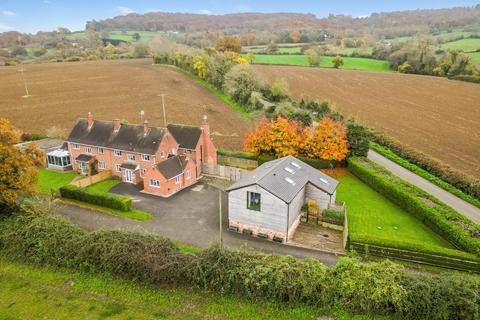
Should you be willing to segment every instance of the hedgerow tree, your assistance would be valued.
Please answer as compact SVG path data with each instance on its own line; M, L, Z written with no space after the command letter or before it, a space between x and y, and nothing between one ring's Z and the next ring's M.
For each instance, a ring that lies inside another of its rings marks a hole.
M349 147L349 156L366 157L368 153L369 147L369 143L372 137L372 133L369 128L361 124L353 119L349 119L346 123L347 129L347 136Z
M306 55L308 62L310 66L319 66L319 65L321 61L321 57L317 51L313 49L307 49L304 54Z
M259 82L256 76L252 70L249 65L244 65L240 64L235 66L231 68L225 76L225 81L223 86L225 93L235 101L243 105L248 105L252 92L258 91L259 87Z
M333 67L338 69L339 67L344 65L344 59L342 57L337 55L336 57L332 59L332 61Z
M222 52L230 51L233 52L237 52L237 53L241 51L241 45L237 38L229 36L225 36L227 37L220 38L217 40L215 49Z
M9 145L16 143L19 141L19 134L15 127L13 125L8 119L4 118L0 118L0 144L4 144Z

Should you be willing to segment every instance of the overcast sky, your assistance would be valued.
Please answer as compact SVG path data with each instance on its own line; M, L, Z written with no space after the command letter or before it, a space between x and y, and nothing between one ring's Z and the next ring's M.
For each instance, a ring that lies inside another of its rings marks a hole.
M427 8L443 8L459 6L472 6L478 4L480 0L470 1L431 0L425 1L398 0L394 1L372 1L368 0L360 1L343 1L285 0L230 1L210 0L200 1L196 0L168 1L127 0L123 1L115 0L76 0L72 1L62 0L0 0L0 32L11 30L16 30L24 32L49 31L55 29L60 26L69 28L73 31L84 29L85 22L94 19L98 20L126 14L133 12L142 13L155 11L182 12L210 14L217 14L247 12L293 12L312 13L320 17L326 16L331 13L355 16L365 16L373 12L383 12L412 9Z

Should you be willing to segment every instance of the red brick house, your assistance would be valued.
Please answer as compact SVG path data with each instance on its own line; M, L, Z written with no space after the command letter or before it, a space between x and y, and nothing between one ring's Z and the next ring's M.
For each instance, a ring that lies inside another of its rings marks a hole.
M167 197L195 182L201 174L203 163L217 164L216 146L211 142L209 125L205 115L201 127L171 124L165 128L149 126L146 120L143 125L122 124L118 118L111 121L104 121L94 120L90 112L87 119L79 119L67 139L69 153L72 160L73 169L84 175L88 175L101 171L110 170L124 182L135 184L143 184L144 192Z

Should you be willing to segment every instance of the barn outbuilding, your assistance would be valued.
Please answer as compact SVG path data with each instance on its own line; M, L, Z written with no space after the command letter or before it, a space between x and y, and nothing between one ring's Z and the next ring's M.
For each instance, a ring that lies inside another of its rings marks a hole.
M229 229L241 232L246 230L256 236L285 242L291 239L300 220L302 206L308 201L315 201L321 210L329 208L335 203L338 181L321 172L295 157L287 156L263 164L251 173L239 180L227 189L228 195L228 210Z

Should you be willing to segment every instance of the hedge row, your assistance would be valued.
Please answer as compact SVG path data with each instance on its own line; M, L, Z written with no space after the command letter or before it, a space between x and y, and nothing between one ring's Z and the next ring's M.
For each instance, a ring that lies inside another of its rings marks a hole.
M467 75L456 75L458 76L453 76L448 78L452 80L457 80L469 82L476 83L480 83L480 78L479 76Z
M67 185L60 188L60 193L62 197L76 200L97 205L101 206L115 209L127 212L131 210L132 199L130 197L124 196L108 193L104 194L100 193L96 193L89 191L84 188L79 188L75 186L71 185Z
M352 173L372 188L386 197L391 201L416 217L422 222L455 246L475 255L480 256L480 226L474 223L459 213L422 190L394 176L391 172L367 159L353 157L349 159L349 168Z
M324 209L322 213L322 221L328 222L334 224L343 226L345 221L345 215L343 211L341 211L330 209Z
M425 170L410 162L400 157L393 152L389 149L372 142L370 144L370 148L377 152L401 166L411 171L436 185L441 188L453 194L467 202L479 208L480 208L480 200L472 196L467 194Z
M479 199L480 199L480 181L469 176L459 171L454 169L438 160L430 157L410 147L406 146L395 140L384 135L378 134L374 136L373 140L380 145L386 147L402 158L403 158L425 170L442 180L461 190L467 194Z
M256 161L258 156L252 153L240 151L233 151L221 149L218 149L217 151L217 155L220 155L225 156L238 158L252 160Z
M8 258L25 262L77 269L88 272L107 273L143 283L178 285L238 295L252 300L263 299L297 305L307 304L324 309L339 308L355 313L363 313L392 315L402 319L478 319L480 302L480 278L471 275L446 273L438 275L415 273L389 261L364 264L353 258L341 258L335 266L328 268L315 259L297 259L286 256L270 255L240 251L230 251L215 246L195 254L180 252L171 241L154 236L118 231L100 231L88 232L57 216L36 214L19 214L0 222L0 253Z

